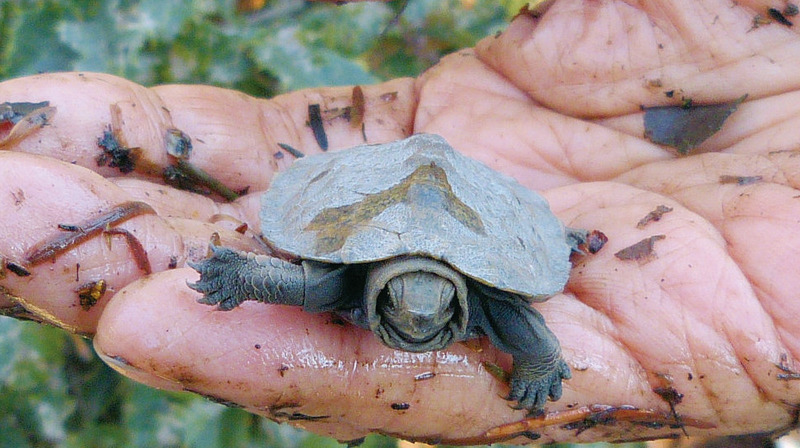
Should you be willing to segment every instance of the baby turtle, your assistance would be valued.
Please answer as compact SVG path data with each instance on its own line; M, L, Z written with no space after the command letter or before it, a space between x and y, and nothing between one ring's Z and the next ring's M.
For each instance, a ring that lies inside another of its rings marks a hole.
M441 350L458 341L486 335L497 348L514 356L508 400L518 401L516 408L541 413L548 396L555 401L562 395L561 381L572 376L562 357L559 342L530 302L540 302L563 290L571 270L570 253L586 240L587 231L564 228L541 196L480 163L456 152L444 139L436 135L418 134L403 140L381 145L368 145L302 158L275 178L270 189L263 195L260 215L262 236L279 252L290 255L282 258L240 252L212 245L212 257L190 265L202 275L198 282L188 285L205 295L198 301L228 311L246 300L301 306L308 312L337 312L356 325L371 330L387 347L414 352Z

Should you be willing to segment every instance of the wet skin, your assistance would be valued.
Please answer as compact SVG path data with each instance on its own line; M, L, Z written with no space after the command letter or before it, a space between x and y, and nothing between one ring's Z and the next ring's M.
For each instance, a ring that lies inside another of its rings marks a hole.
M631 423L601 424L580 432L557 425L533 427L543 442L665 436L673 433L670 405L655 389L672 387L684 397L674 406L690 434L713 435L776 430L795 421L800 385L793 377L800 348L797 292L799 288L798 168L798 39L795 29L775 23L748 31L765 6L755 1L651 2L646 3L557 1L542 19L520 17L500 37L488 37L474 49L448 57L420 78L364 87L366 135L371 142L393 141L414 131L442 133L459 150L543 192L559 217L569 226L602 229L610 238L605 250L575 268L566 292L537 307L562 343L564 356L574 372L561 400L547 409L563 412L606 403L621 420L627 404L641 410L636 419L661 419L662 426ZM281 142L310 153L318 147L306 123L308 102L346 106L352 88L320 89L259 101L210 87L168 86L147 89L110 76L51 74L0 83L2 101L50 102L57 110L50 123L1 153L2 207L15 213L0 213L0 256L20 263L32 247L63 232L57 225L81 223L128 201L146 201L156 211L120 223L142 242L154 273L146 278L124 241L98 234L49 262L29 268L29 277L6 271L0 307L33 315L94 338L98 352L126 376L170 390L193 390L277 419L300 415L325 418L302 422L313 431L351 441L372 430L429 440L485 442L489 429L523 419L525 411L513 411L503 399L508 390L484 368L486 360L510 369L510 360L484 343L482 353L457 344L445 351L413 356L386 348L368 331L354 331L331 316L313 315L294 308L248 305L225 314L200 304L185 284L198 278L184 263L204 257L211 232L220 231L222 244L242 250L264 250L248 236L235 232L231 221L246 222L257 232L258 195L293 157L273 158ZM162 149L166 129L179 128L196 142L192 161L238 191L250 185L251 193L231 205L164 187L159 176L121 177L118 170L96 166L97 140L111 120L110 105L117 102L127 115L121 132L153 162L168 165ZM717 134L702 145L708 153L680 157L643 139L641 105L673 104L663 91L680 88L698 102L731 101L748 92L748 98ZM362 135L345 124L325 126L331 151L361 143ZM654 235L666 235L653 243L654 258L622 261L613 254ZM103 278L107 291L88 312L80 308L77 287ZM636 224L661 205L673 210L639 229ZM761 178L757 183L720 182L721 176Z

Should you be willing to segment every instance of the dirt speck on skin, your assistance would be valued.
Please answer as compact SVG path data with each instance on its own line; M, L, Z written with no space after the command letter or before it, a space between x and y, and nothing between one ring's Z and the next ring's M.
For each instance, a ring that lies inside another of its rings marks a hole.
M396 403L392 403L390 407L394 410L402 411L403 410L407 410L410 408L410 404L405 402L400 402Z
M381 99L381 101L387 102L391 102L396 100L398 96L398 92L396 91L392 91L394 92L389 92L381 94L379 98Z
M17 189L16 191L12 192L11 193L12 198L15 206L18 206L22 205L26 198L25 197L24 191L21 189Z
M434 378L437 374L434 372L425 372L415 376L414 379L416 381L422 381Z

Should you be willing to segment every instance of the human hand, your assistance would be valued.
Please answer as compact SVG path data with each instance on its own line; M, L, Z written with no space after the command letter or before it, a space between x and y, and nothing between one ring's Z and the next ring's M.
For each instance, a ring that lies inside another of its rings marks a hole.
M258 230L258 197L274 174L293 159L276 145L283 142L308 154L321 151L306 123L309 103L330 109L352 105L352 88L331 88L297 92L265 101L210 87L165 86L148 89L106 75L54 73L0 83L2 101L48 101L57 110L47 125L8 146L0 156L3 183L0 254L8 261L0 307L94 337L97 353L125 375L159 388L194 391L278 420L291 420L319 433L350 441L374 430L407 438L472 443L496 441L523 430L542 434L541 441L586 441L665 436L681 432L670 427L678 414L688 434L712 435L770 431L795 424L800 391L789 370L797 356L800 308L793 299L798 287L798 167L796 105L800 43L792 29L774 23L751 29L754 16L769 7L758 2L648 2L643 6L619 2L593 3L558 1L543 18L519 17L503 34L447 58L417 80L403 79L365 88L364 133L371 144L395 140L417 131L441 134L457 149L543 193L558 216L569 226L603 230L610 240L599 254L578 259L566 291L537 306L558 338L573 374L560 401L548 404L549 418L486 432L526 417L502 399L508 390L484 368L484 360L508 368L511 360L484 343L482 353L461 345L431 354L412 354L386 349L370 333L292 308L248 303L226 314L196 303L198 295L185 285L198 277L184 262L204 258L210 234L218 231L224 245L244 250L262 250L251 238ZM643 139L641 105L672 104L665 91L681 91L696 103L716 103L750 95L723 128L700 147L708 153L681 158ZM192 162L236 191L249 186L250 193L230 204L163 186L160 170L171 163L163 148L168 129L179 129L193 138ZM42 242L74 231L58 224L81 225L133 200L151 205L113 228L129 232L99 232L62 253L33 264L24 261ZM137 170L124 176L115 168L97 166L98 140L110 124L126 146L143 148ZM332 151L363 143L362 130L341 118L324 123ZM614 253L657 234L653 256L621 261ZM102 279L109 290L95 303L80 307L77 288ZM639 229L636 223L661 204L673 209ZM721 176L761 176L750 185L722 182ZM244 235L234 230L242 221L250 227ZM588 428L604 416L617 420ZM32 275L18 276L16 262Z

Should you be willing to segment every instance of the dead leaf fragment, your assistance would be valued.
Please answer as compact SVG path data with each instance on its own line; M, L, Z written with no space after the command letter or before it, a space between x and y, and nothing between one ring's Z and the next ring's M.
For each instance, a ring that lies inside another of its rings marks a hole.
M651 222L658 221L662 218L663 215L673 210L672 208L665 205L658 205L655 209L651 211L646 215L638 222L636 227L640 229L644 227Z
M687 155L704 141L720 130L725 121L747 97L746 93L737 99L726 103L711 105L693 105L690 100L682 105L649 107L644 108L644 117L645 137L655 143L672 147L676 149L679 155Z
M654 246L655 242L666 238L666 235L653 235L638 242L615 253L615 257L621 260L625 260L648 261L658 257L657 256L654 250Z

